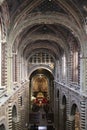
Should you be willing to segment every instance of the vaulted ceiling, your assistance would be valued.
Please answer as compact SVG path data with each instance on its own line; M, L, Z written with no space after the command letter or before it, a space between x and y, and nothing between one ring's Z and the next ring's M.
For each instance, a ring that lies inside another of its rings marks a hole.
M87 0L6 0L8 5L9 13L10 17L9 36L9 41L13 46L13 51L15 51L15 49L19 50L20 53L27 59L31 53L32 53L36 50L38 50L43 49L48 51L57 58L59 58L64 52L67 53L69 49L69 40L72 39L73 39L74 43L77 44L81 44L83 40L82 38L84 37L84 30L83 26L87 13Z

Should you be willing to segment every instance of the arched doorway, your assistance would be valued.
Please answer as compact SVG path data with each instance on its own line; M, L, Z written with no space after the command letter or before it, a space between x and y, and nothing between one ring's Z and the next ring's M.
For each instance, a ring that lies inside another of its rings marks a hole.
M17 116L17 109L15 105L14 105L12 109L12 130L16 130L16 126Z
M29 99L29 104L31 104L29 115L29 118L30 120L34 120L33 122L36 122L34 119L39 117L36 117L32 119L31 118L35 116L40 116L35 113L36 111L39 115L39 110L43 109L43 110L45 113L52 112L54 111L51 109L55 108L53 107L54 101L54 96L53 92L54 90L54 86L53 82L54 78L51 72L45 69L42 68L35 70L30 76L29 92L30 98L29 96L30 101ZM31 121L29 122L33 123Z
M5 128L4 124L1 124L0 126L0 130L5 130Z
M33 98L32 103L33 107L35 105L40 108L41 107L42 107L47 104L47 103L49 100L49 95L48 91L49 93L48 89L49 83L48 79L45 75L41 74L37 74L33 77L32 78L32 83L31 94L31 98Z
M73 117L72 126L72 130L80 130L80 114L78 108L76 104L73 104L71 110L71 116Z
M32 108L32 104L34 104L40 107L41 106L43 106L49 103L49 102L53 103L53 96L54 98L53 93L53 91L52 91L54 87L53 81L54 79L52 74L48 70L40 68L41 69L36 70L31 74L30 79L30 87L29 85L30 91L29 89L30 93L30 103Z
M62 117L63 121L62 123L63 123L62 127L63 125L62 130L66 130L66 119L67 121L66 116L67 118L66 111L66 99L65 94L62 99L63 110L62 113L63 119Z

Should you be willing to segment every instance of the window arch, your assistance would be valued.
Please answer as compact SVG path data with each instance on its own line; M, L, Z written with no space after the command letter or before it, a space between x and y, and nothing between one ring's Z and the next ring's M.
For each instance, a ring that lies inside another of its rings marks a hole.
M17 109L15 105L14 105L12 109L12 130L16 130L16 126L17 118Z
M15 104L12 109L12 118L13 122L15 122L17 118L17 110Z
M42 52L37 52L30 57L29 59L29 63L54 63L54 60L52 56L50 56L52 55L46 52L40 51Z

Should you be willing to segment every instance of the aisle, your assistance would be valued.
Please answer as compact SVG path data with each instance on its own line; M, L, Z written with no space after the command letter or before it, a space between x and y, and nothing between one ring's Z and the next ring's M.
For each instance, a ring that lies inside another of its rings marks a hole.
M47 123L46 114L43 110L42 107L39 112L40 114L39 121L39 125L42 126L47 126Z
M38 130L53 130L54 126L54 123L49 119L51 118L47 118L46 113L43 109L44 108L40 108L39 112L35 112L35 115L39 116L37 117L33 118L35 119L35 118L39 121L33 122L34 123L29 125L31 126L36 125L38 126ZM50 116L49 115L49 117L50 117ZM37 122L38 122L38 123L37 124Z

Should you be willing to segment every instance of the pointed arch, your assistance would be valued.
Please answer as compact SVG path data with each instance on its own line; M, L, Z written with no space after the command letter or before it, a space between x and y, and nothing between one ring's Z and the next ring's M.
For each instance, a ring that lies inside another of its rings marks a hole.
M66 130L66 123L67 119L66 108L67 110L66 105L66 96L64 94L62 98L62 103L63 107L62 116L63 121L62 124L63 122L62 126L63 130Z
M73 117L72 126L72 130L76 130L76 129L80 130L80 113L77 105L74 103L71 108L71 116Z

